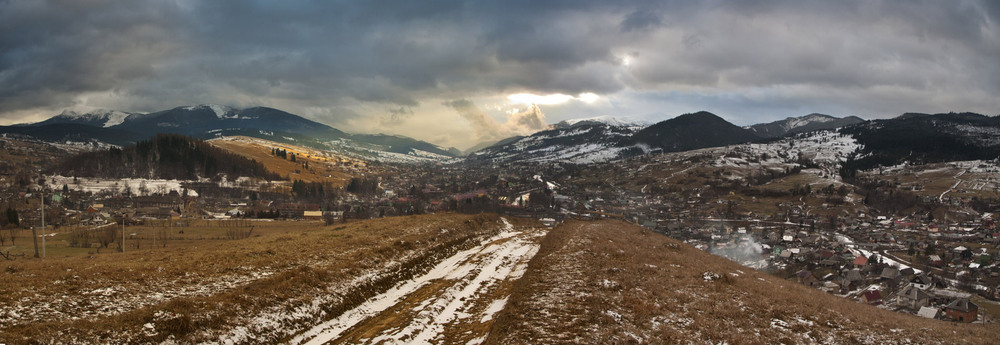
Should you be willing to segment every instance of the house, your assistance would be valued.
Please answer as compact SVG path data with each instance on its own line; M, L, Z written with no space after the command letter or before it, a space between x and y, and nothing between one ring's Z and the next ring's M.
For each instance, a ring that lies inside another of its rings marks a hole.
M889 266L890 267L885 267L882 271L880 275L880 280L891 281L895 281L900 278L900 273L898 268Z
M879 290L869 290L862 293L861 300L866 303L872 305L878 305L882 304L882 298L881 294Z
M938 314L939 310L937 308L925 306L920 308L917 314L920 317L932 319L936 318Z
M908 285L897 295L897 304L904 306L913 310L917 310L928 305L929 305L931 296L922 290L912 285Z
M324 211L322 212L324 217L328 217L334 219L341 219L343 216L344 212L342 211Z
M909 281L910 285L920 289L925 290L930 289L933 285L933 280L928 275L924 274L919 274Z
M852 269L842 274L840 280L841 289L842 293L856 289L863 280L860 270L856 269Z
M310 219L321 219L323 216L323 212L321 211L303 211L303 218Z
M821 260L818 264L822 266L833 267L839 266L839 261L835 259L824 259L826 260Z
M868 258L860 255L855 258L855 259L853 263L854 264L856 268L865 267L868 263Z
M936 255L929 255L928 258L930 264L937 267L942 267L943 265L943 261L940 256Z
M813 275L811 271L803 269L796 273L796 277L798 282L807 286L811 287L815 287L820 285L820 281Z
M944 309L944 318L954 321L970 323L976 320L978 315L978 306L970 301L968 298L957 298L946 306Z

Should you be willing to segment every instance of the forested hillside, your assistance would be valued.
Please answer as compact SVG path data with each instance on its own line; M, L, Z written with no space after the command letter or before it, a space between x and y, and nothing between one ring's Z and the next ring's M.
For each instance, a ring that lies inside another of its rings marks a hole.
M844 163L844 169L848 172L898 164L906 161L919 164L941 162L986 159L996 159L1000 154L1000 118L971 113L952 113L931 115L909 113L894 119L873 121L869 123L842 128L841 133L851 135L862 145L861 157Z
M55 169L54 173L67 176L121 178L129 177L134 178L187 179L207 178L218 179L224 177L234 179L241 176L271 179L278 179L277 174L271 173L260 163L212 146L204 141L181 135L171 134L159 134L147 141L141 141L131 146L79 154L68 159Z

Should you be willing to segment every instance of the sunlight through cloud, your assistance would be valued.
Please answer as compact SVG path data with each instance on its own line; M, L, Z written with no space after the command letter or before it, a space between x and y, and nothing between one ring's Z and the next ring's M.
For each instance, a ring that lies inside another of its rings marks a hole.
M591 93L581 93L578 97L562 94L538 95L526 93L513 94L506 97L507 99L514 104L532 105L551 105L562 104L572 100L578 100L590 104L600 98L597 94Z

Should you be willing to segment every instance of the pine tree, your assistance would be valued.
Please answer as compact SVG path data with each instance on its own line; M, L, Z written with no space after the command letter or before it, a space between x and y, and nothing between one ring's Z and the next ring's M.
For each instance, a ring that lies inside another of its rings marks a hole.
M13 208L9 207L8 207L6 211L6 215L8 223L11 224L19 225L19 216L17 210Z

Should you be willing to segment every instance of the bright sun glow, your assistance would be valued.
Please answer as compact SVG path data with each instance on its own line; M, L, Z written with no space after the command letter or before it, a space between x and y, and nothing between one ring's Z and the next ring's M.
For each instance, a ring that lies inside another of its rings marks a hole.
M599 99L599 96L593 93L582 93L577 98L569 95L561 94L537 95L525 93L521 93L519 94L513 94L508 96L507 99L514 104L533 105L553 105L565 103L575 99L589 104Z
M576 98L581 101L589 104L594 102L598 100L600 98L597 94L591 93L582 93Z
M630 56L626 56L622 58L622 63L621 61L622 66L628 67L632 62L632 58Z

